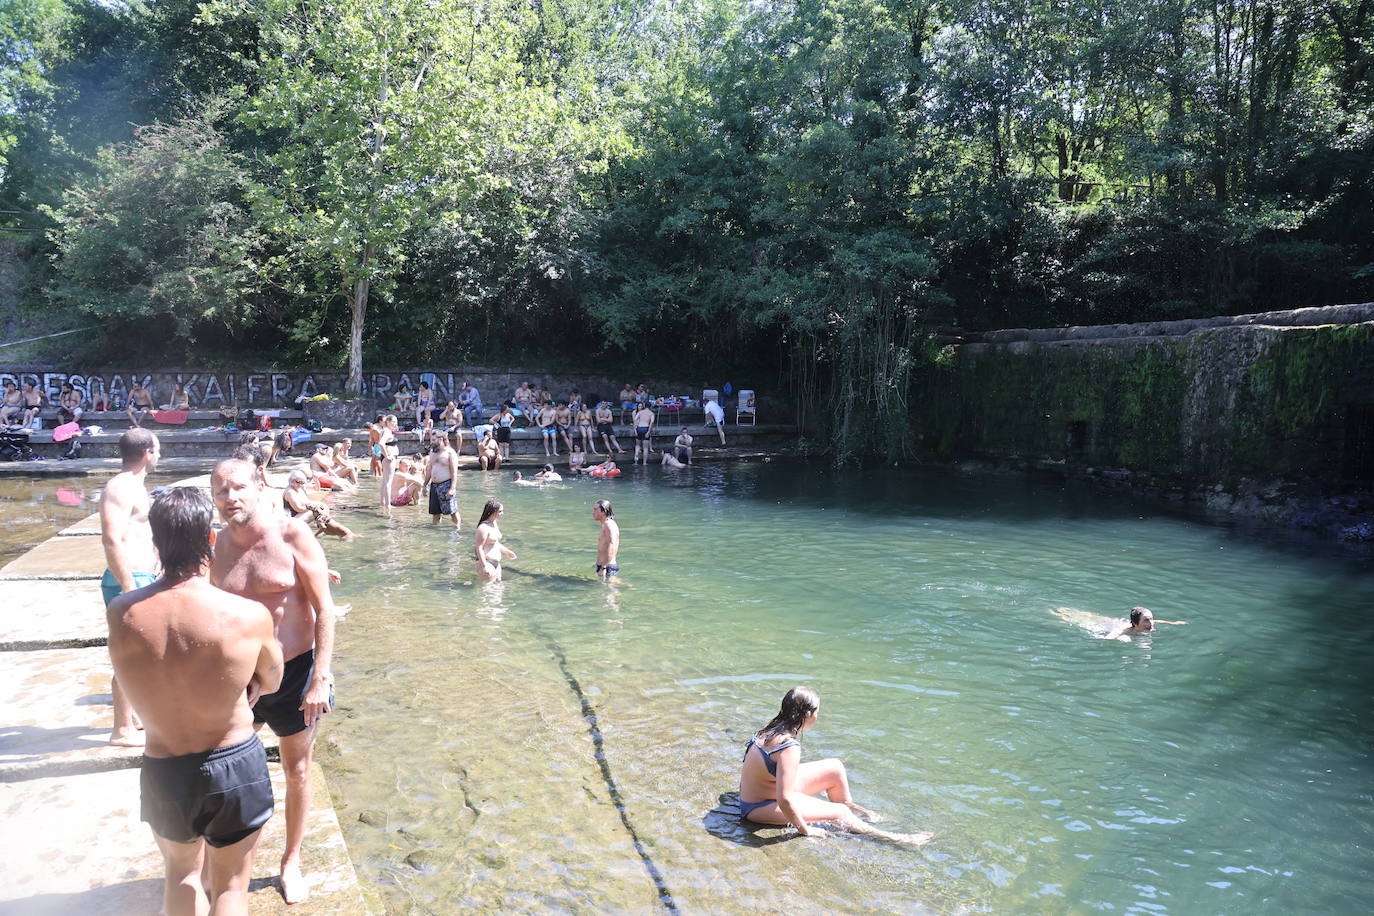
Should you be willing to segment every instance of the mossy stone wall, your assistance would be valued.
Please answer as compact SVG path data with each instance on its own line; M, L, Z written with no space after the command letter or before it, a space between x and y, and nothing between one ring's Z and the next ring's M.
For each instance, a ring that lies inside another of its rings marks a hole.
M1176 336L1142 336L965 344L943 365L930 366L917 377L916 417L924 449L944 459L964 455L1071 463L1144 472L1184 482L1227 482L1243 477L1310 477L1338 483L1342 473L1345 412L1349 405L1374 404L1374 323L1310 327L1232 326L1195 330Z

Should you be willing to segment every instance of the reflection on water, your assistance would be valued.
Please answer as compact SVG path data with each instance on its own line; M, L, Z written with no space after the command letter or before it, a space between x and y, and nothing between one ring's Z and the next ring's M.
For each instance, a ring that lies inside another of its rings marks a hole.
M33 546L98 511L101 492L111 473L79 475L55 475L47 474L24 477L11 474L0 475L0 567L9 562ZM151 485L165 484L188 475L183 471L150 475Z

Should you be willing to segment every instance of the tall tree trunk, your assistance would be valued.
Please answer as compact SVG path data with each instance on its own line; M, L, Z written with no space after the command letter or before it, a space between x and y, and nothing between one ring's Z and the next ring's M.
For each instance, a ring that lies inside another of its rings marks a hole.
M362 257L362 275L355 284L350 301L351 309L351 321L348 366L347 393L355 398L361 394L362 372L362 340L370 289L370 277L368 276L374 252L373 245L369 243L365 245Z

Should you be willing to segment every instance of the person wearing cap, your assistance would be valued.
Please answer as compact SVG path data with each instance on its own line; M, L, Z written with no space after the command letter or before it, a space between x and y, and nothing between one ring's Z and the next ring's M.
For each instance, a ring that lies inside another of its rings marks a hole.
M465 424L470 427L474 425L475 419L481 416L483 409L480 394L470 383L464 382L458 398L458 404L463 410Z
M303 471L298 469L291 472L288 478L288 486L283 492L282 498L283 506L291 517L300 517L312 526L317 537L326 534L339 537L346 540L355 536L349 529L333 520L328 507L324 504L310 499L305 487L310 477Z

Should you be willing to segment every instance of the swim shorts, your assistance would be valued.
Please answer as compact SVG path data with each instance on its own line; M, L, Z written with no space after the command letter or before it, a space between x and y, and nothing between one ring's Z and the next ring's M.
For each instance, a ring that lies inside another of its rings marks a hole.
M145 756L141 768L141 819L149 824L156 834L170 841L184 843L203 837L210 846L220 848L242 841L260 829L272 815L274 808L273 792L265 750L255 734L242 743L205 752L161 758Z
M612 423L599 423L596 428L598 435L614 436Z
M612 563L604 566L600 564L596 564L596 571L598 575L604 574L607 576L618 574L620 567L616 564Z
M304 713L300 708L313 676L314 660L314 650L310 649L285 663L281 685L275 693L261 695L253 708L255 722L265 723L279 738L296 734L306 729ZM335 702L332 687L326 711L331 711Z
M544 436L556 437L558 429L555 425L545 427L541 427L541 431Z
M399 497L394 497L391 501L391 505L394 507L402 507L411 505L414 501L414 496L408 492Z
M511 440L511 431L510 427L504 426L496 427L495 434L495 439L498 444L509 444Z
M636 427L636 438L642 441L649 441L650 427L644 426Z
M555 424L555 428L558 434L566 435L568 430L568 426L560 424Z
M434 515L452 515L457 514L456 501L451 494L452 480L431 483L429 493L429 514Z
M106 606L116 597L122 593L119 583L111 571L107 569L103 574L101 580L102 597ZM135 589L142 588L152 584L158 580L158 574L149 572L132 572Z

